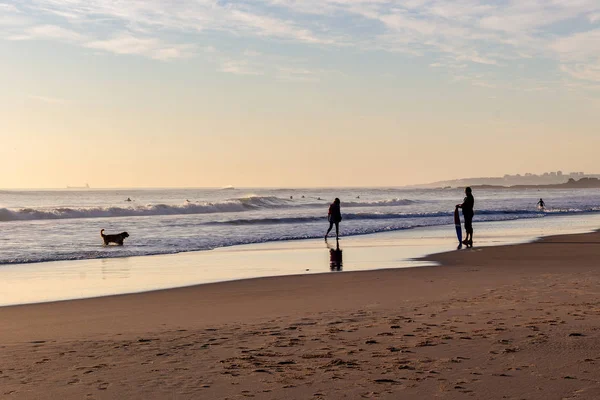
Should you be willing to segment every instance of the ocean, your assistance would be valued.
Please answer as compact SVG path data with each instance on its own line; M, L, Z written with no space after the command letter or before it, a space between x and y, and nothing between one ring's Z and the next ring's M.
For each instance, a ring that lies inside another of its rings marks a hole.
M341 236L351 236L453 224L454 205L461 202L464 196L462 189L349 188L341 189L248 189L226 188L222 189L130 189L108 190L93 189L71 190L0 190L0 265L170 254L206 250L236 245L323 237L328 226L327 217L328 207L335 197L340 197L342 213ZM600 189L564 190L475 190L475 223L527 219L542 219L575 214L583 216L600 212ZM129 232L124 246L104 246L100 236L101 228L108 233ZM536 203L542 197L546 203L546 210L537 210Z

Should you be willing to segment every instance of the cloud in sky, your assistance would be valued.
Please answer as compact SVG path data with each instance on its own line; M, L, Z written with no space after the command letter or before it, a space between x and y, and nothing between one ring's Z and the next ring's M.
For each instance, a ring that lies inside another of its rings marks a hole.
M234 2L229 0L180 0L176 2L160 0L132 0L121 2L106 0L10 0L0 5L0 38L16 40L54 40L112 53L137 55L159 60L173 60L201 53L206 44L217 50L219 45L209 42L220 35L240 42L261 41L280 41L320 48L352 48L362 51L398 52L405 56L427 56L432 66L471 65L502 69L518 61L541 60L569 78L599 82L600 4L597 0L507 0L499 1L465 0L448 1L436 0L246 0ZM216 64L221 71L238 74L255 75L263 72L248 63L249 53L241 53L238 60L222 59ZM291 77L299 80L314 79L301 68L286 67L276 70L275 76Z
M194 50L194 46L190 44L179 44L175 45L166 43L156 38L148 38L130 35L131 34L123 34L106 40L98 40L86 42L84 46L88 48L103 50L117 54L130 54L146 56L153 59L164 60L187 57L191 55L192 51Z
M229 73L237 75L261 75L264 73L258 69L258 66L252 64L245 60L228 60L223 62L220 68L221 72Z
M80 42L84 41L85 36L72 30L55 25L37 25L25 29L21 34L17 34L9 37L10 40L33 40L37 39L46 40L60 40L70 42Z
M312 70L304 68L296 68L284 66L277 66L276 71L276 79L280 81L295 82L319 82L321 75L325 75L325 71Z
M50 104L56 105L60 105L65 103L65 100L63 99L52 97L36 95L28 95L27 98L45 103Z

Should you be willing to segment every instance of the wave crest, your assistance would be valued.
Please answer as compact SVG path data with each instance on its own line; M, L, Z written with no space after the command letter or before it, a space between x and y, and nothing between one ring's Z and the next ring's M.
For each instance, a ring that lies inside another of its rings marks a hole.
M28 208L14 209L0 208L0 221L6 222L11 221L58 219L95 218L164 215L176 215L238 212L266 208L287 207L287 201L276 197L260 197L256 196L229 200L219 203L204 202L200 203L188 203L181 205L157 204L150 204L142 206L124 207L113 206L109 207L65 207L43 208Z
M407 199L402 199L397 198L393 199L383 200L371 202L342 202L342 207L364 207L401 206L410 205L415 204L415 201Z
M189 202L181 205L165 204L151 204L136 206L79 207L27 208L14 209L0 208L0 222L38 220L61 219L94 218L125 217L163 215L183 215L240 212L264 209L322 207L326 210L327 203L304 203L273 196L247 196L214 203L208 202ZM344 202L342 207L374 207L399 206L413 204L413 201L404 199L392 199L383 201L367 202Z

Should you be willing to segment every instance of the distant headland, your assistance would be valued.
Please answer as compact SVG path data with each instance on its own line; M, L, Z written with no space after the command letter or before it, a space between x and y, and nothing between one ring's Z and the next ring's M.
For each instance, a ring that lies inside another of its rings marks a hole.
M482 188L539 188L596 188L600 187L600 174L588 174L581 172L564 173L561 171L547 172L539 175L530 173L511 175L505 175L502 177L486 177L466 178L435 182L427 184L414 186L424 188L460 188L468 186Z
M472 188L481 189L572 189L595 188L600 188L600 179L596 178L584 178L577 180L570 178L567 182L558 184L536 185L515 185L511 186L489 185L472 185Z

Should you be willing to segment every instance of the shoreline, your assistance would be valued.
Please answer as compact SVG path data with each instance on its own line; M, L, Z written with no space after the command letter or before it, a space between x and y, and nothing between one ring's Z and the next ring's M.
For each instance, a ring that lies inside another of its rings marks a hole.
M52 397L158 399L166 397L220 399L252 396L259 399L354 398L408 399L441 397L460 400L467 395L482 398L542 399L553 398L595 399L600 395L600 373L596 351L600 334L600 269L596 263L600 250L600 232L553 236L532 243L481 248L430 255L426 260L440 262L443 266L432 267L262 278L100 298L7 307L0 308L0 340L4 354L1 393L19 399Z
M259 246L282 243L310 241L320 240L322 236L317 237L300 237L268 240L263 242L231 244L218 247L194 250L186 250L171 253L165 252L152 253L140 255L130 255L88 258L62 259L45 259L37 261L26 261L20 262L0 263L0 268L51 264L58 263L90 262L104 260L134 259L139 258L167 256L174 256L190 254L200 254L208 252L232 249L247 246ZM351 233L341 236L345 238L369 237L369 236L401 232L419 231L425 229L440 229L455 226L450 221L446 224L421 226L415 226L391 230L385 230L363 233ZM538 212L545 218L553 219L590 217L600 219L600 210L594 211L557 213L557 214ZM497 224L519 222L526 223L537 220L535 218L515 218L517 219L496 220L474 221L475 225L488 224ZM449 214L448 219L452 218ZM551 234L543 236L551 236Z
M368 270L345 271L341 274L333 274L329 272L320 272L312 274L301 273L297 274L274 276L263 276L212 282L170 288L166 288L129 293L121 293L95 297L70 299L33 303L17 304L4 306L0 306L0 316L3 311L15 309L40 308L51 308L62 305L104 302L106 300L117 302L121 300L127 301L132 299L146 297L168 297L170 293L203 291L216 292L224 287L231 286L241 287L248 286L276 285L280 282L289 280L288 284L298 280L313 280L317 281L325 277L332 277L342 275L351 277L363 275L375 275L388 273L392 275L409 270L422 270L439 269L461 265L477 263L482 257L475 254L485 250L500 253L507 249L512 250L539 244L558 244L573 245L577 244L600 245L600 228L593 231L581 233L544 236L528 242L488 246L461 250L452 250L429 254L418 258L412 261L424 264L412 267L380 268ZM592 240L580 240L592 237ZM473 257L464 253L473 254ZM598 252L600 256L600 247Z
M294 279L305 277L317 277L329 275L332 271L323 271L312 274L303 273L284 275L262 276L219 281L156 289L137 292L112 294L92 297L77 298L33 303L15 304L0 306L0 310L10 308L62 304L60 303L93 301L114 298L124 298L134 296L157 294L181 290L192 290L203 287L217 287L236 283L241 285L257 283L284 278ZM477 247L471 249L451 250L428 254L408 261L419 263L418 265L388 268L378 268L367 270L343 271L344 275L353 274L377 273L385 271L403 270L417 268L435 268L455 266L459 260L464 259L457 252L463 251L467 252L480 251L485 248L495 248L499 249L538 243L548 239L552 244L556 239L566 238L569 243L575 237L596 234L600 234L600 229L587 232L570 234L542 236L526 242ZM260 244L296 242L300 240L262 243ZM367 236L376 235L387 232L380 232L372 234L356 236ZM254 245L238 245L234 248ZM153 257L162 255L142 256L143 257Z
M7 268L0 268L0 293L4 293L0 307L16 305L103 297L131 293L140 293L199 285L267 277L308 275L332 272L329 267L329 248L336 243L331 239L328 246L321 240L308 239L236 246L207 251L139 257L28 264ZM455 250L455 238L453 233L443 227L427 227L417 229L344 237L340 242L344 256L343 271L351 271L419 267L430 264L426 255ZM505 244L531 242L555 232L570 233L588 232L597 226L598 218L590 218L584 225L578 217L562 216L556 218L479 223L477 227L476 249Z

